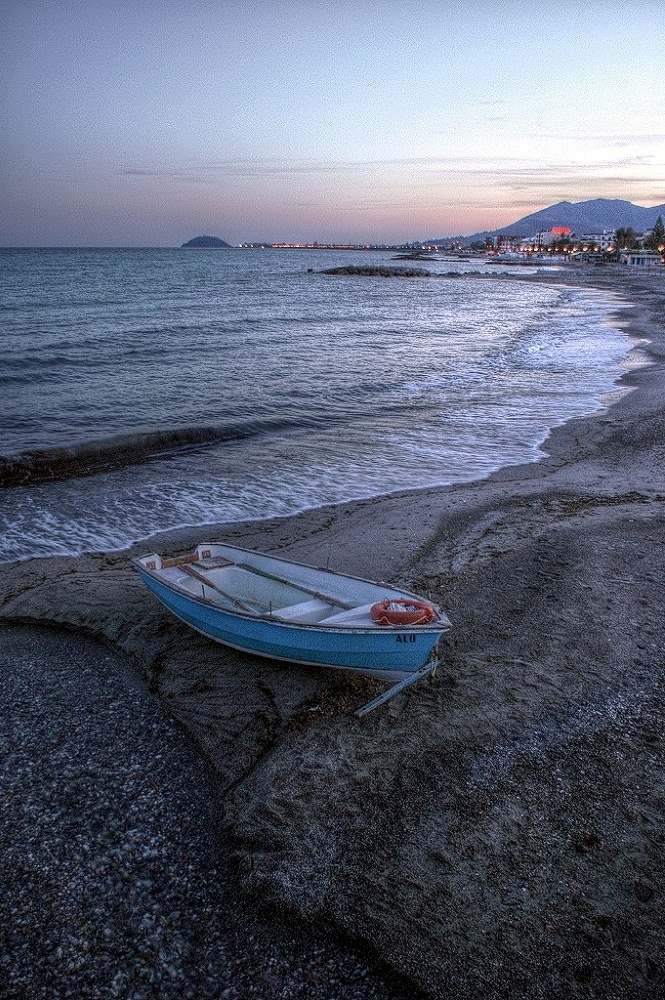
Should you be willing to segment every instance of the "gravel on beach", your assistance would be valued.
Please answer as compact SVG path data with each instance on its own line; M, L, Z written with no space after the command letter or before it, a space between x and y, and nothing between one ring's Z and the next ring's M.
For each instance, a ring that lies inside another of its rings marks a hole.
M233 882L219 827L219 789L215 773L122 657L96 643L47 630L3 626L0 631L0 994L3 1000L148 1000L225 1000L229 998L320 998L324 1000L406 1000L406 994L383 983L358 956L338 942L310 936L277 918L278 934L234 897Z

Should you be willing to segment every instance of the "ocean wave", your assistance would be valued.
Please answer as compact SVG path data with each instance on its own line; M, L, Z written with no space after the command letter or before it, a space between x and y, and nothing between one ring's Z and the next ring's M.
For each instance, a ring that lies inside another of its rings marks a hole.
M187 449L204 447L244 440L258 435L282 430L291 424L287 421L264 420L222 427L192 427L117 436L106 440L86 442L67 447L28 451L15 455L0 455L0 488L38 485L110 472L164 458Z

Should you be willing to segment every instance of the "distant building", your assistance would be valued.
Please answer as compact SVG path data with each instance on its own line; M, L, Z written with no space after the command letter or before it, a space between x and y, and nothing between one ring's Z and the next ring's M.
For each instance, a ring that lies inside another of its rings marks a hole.
M622 261L629 266L646 268L663 267L663 256L656 251L642 250L627 253L622 256Z
M513 249L518 239L514 235L506 234L499 234L496 239L496 250L499 252L507 252Z
M558 241L570 237L572 230L566 227L554 227L552 229L538 232L532 237L521 240L520 245L525 251L536 251L552 245Z
M615 244L615 231L611 231L603 230L602 233L583 234L578 240L583 246L587 246L588 248L597 247L599 251L605 251L614 248Z
M547 231L541 231L536 234L535 242L538 247L544 247L549 246L558 241L570 237L572 232L571 228L565 227L554 227Z

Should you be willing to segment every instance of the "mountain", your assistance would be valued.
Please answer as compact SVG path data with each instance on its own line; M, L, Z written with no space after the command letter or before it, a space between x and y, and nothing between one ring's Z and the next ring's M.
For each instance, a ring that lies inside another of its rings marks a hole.
M612 231L619 227L632 227L636 232L641 233L653 227L659 215L665 220L665 204L649 208L641 207L627 201L612 199L596 199L580 203L562 202L527 216L508 226L489 232L480 233L462 238L466 243L483 239L487 236L512 235L523 237L530 237L541 231L547 231L555 227L568 227L578 236L586 234L599 233L604 230ZM447 242L451 238L447 237L432 242Z
M580 235L614 230L619 227L631 227L639 233L652 227L659 215L665 214L665 204L651 208L646 208L621 200L597 199L579 203L562 202L541 211L525 217L513 225L497 231L497 235L510 232L522 236L528 236L557 226L568 227L576 234Z
M183 244L182 247L189 248L231 248L231 245L218 237L208 236L198 236Z

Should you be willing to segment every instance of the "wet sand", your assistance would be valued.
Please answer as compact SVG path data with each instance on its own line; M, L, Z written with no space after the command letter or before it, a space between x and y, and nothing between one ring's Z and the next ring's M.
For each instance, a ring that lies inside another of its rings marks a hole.
M305 996L338 998L379 996L379 979L405 996L438 998L655 997L662 995L664 979L665 788L663 718L665 578L665 275L629 275L626 268L608 267L537 278L612 289L626 306L621 318L651 363L626 372L624 394L608 409L553 431L541 462L502 470L484 481L308 511L292 518L175 533L128 552L26 562L2 567L0 622L56 626L103 641L128 658L211 765L220 798L218 848L231 854L233 891L250 907L275 915L274 934L283 933L283 920L343 936L382 969L378 980L331 986L323 973ZM205 642L169 616L145 591L129 564L129 556L153 547L186 549L197 541L218 539L409 587L441 603L455 626L443 643L443 665L433 681L412 689L361 721L351 711L381 689L376 682L263 662Z

